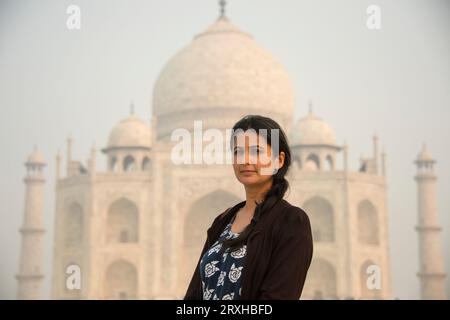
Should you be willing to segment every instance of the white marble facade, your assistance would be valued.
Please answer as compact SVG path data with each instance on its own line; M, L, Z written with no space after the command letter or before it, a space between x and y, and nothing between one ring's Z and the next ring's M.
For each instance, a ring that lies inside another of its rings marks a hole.
M361 169L351 172L347 167L346 146L337 145L333 129L310 110L307 116L293 124L294 93L287 73L274 57L255 42L252 36L239 30L226 18L222 17L173 57L164 67L154 87L153 116L149 124L132 114L113 128L104 152L108 169L102 173L96 169L94 148L87 166L71 158L72 141L68 140L67 174L57 180L52 292L52 298L87 299L175 299L183 297L199 256L209 226L216 215L245 198L244 190L235 178L231 165L174 165L170 158L171 145L170 134L176 128L193 129L193 120L202 120L203 128L228 129L244 114L262 114L276 119L288 133L295 161L289 173L291 188L286 197L288 201L303 208L311 218L315 240L314 257L304 291L303 298L391 298L386 186L383 164L379 159L375 137L373 158L361 160ZM65 269L71 264L79 265L82 277L81 290L67 290ZM377 290L368 290L366 268L371 265L379 266L382 286ZM337 167L338 153L342 154L343 166Z

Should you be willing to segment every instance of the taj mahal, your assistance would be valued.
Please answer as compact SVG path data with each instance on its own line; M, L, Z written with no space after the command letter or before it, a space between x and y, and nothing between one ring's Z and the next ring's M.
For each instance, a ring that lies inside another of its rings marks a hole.
M75 138L68 137L66 154L57 153L55 160L56 179L54 189L56 193L52 265L52 274L44 275L42 270L43 252L43 190L46 162L39 150L35 149L26 161L24 219L20 234L22 240L20 266L17 275L18 299L41 299L41 289L44 278L51 278L51 299L183 299L206 237L206 231L216 216L231 206L245 199L245 190L235 177L231 166L198 164L174 165L170 156L175 142L171 140L171 133L178 128L193 130L194 121L202 120L203 129L213 128L224 132L246 114L258 114L270 117L277 121L287 133L293 156L293 164L288 174L290 188L285 197L291 203L304 209L310 217L314 240L314 254L301 299L393 299L390 260L389 220L386 172L386 153L380 148L377 135L368 139L373 147L373 155L360 159L360 166L352 170L348 163L348 144L340 144L332 127L309 107L309 112L294 122L295 94L287 71L271 53L256 42L252 35L241 30L229 20L222 1L221 13L215 22L204 31L194 35L190 43L175 54L163 67L153 87L152 113L149 121L142 119L131 109L130 114L111 128L109 138L101 148L91 147L89 160L85 163L72 157ZM420 269L418 273L423 299L446 299L442 245L436 205L437 197L433 158L425 145L415 160L419 207L417 229L420 252ZM80 286L74 289L66 284L73 265L79 270ZM106 170L100 171L95 160L100 152L106 164ZM378 286L369 286L374 275Z

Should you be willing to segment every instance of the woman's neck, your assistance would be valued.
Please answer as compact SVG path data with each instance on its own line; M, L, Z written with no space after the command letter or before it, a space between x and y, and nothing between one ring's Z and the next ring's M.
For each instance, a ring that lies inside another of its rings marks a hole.
M272 185L272 179L268 180L264 185L259 185L245 186L246 196L246 201L245 205L241 208L241 211L245 214L251 215L252 216L256 207L255 201L259 203L263 201L264 199L265 194L269 191Z

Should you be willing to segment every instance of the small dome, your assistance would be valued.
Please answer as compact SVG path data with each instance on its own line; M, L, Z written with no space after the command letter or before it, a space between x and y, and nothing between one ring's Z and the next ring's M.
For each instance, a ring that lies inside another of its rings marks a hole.
M120 121L112 130L109 136L108 142L107 149L113 148L132 147L139 147L150 148L152 139L151 138L151 128L143 120L136 116L130 114L130 116Z
M434 160L430 152L427 148L425 144L423 144L423 146L422 150L418 155L417 157L417 161L426 162L433 162Z
M306 117L300 119L294 127L291 133L291 145L336 145L336 139L334 131L323 119L317 116L310 111Z
M41 153L37 150L36 146L33 151L29 156L27 159L26 164L33 164L44 165L46 164L44 159Z

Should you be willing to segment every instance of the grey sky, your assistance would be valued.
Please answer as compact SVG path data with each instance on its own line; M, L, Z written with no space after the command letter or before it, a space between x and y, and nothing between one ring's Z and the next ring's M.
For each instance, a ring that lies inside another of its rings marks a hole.
M414 159L425 141L437 162L439 200L438 205L443 234L447 272L450 273L450 152L448 140L450 136L450 2L442 0L379 1L351 0L340 1L258 0L228 0L227 15L234 24L253 35L256 40L282 62L289 73L295 86L297 118L306 114L308 98L312 99L315 113L322 117L335 129L338 143L348 142L351 169L357 171L360 154L372 155L372 135L376 132L387 153L392 276L395 297L403 298L419 298L417 235L415 231L417 208ZM0 167L0 298L16 298L16 284L14 276L18 269L20 238L18 230L22 222L24 191L23 177L25 173L23 163L36 143L48 161L45 207L46 240L45 255L45 297L49 297L53 231L54 185L54 154L59 147L64 152L67 133L72 133L74 140L74 157L85 162L93 142L104 148L110 128L128 114L130 100L134 100L136 114L150 121L153 85L163 65L196 34L202 31L215 21L219 12L217 0L163 1L64 0L52 1L0 0L0 122L2 155ZM66 9L71 3L81 6L81 31L69 31L66 27ZM381 6L382 29L375 31L366 28L366 9L371 3ZM103 169L104 159L100 153L97 160Z

